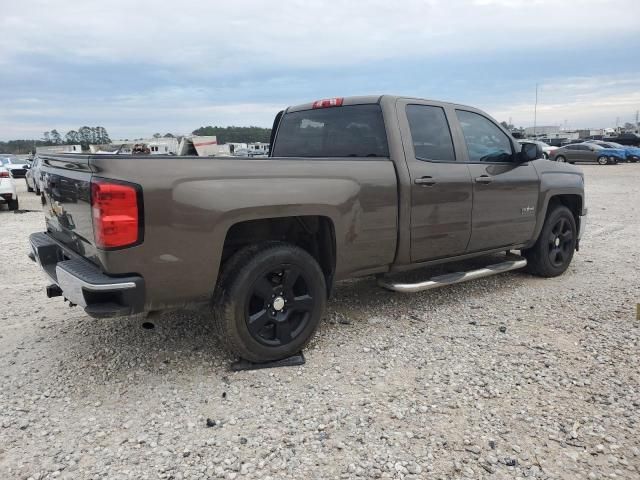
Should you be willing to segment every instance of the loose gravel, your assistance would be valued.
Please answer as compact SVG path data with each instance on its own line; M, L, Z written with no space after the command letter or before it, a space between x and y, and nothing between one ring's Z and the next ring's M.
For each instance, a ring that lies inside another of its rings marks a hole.
M306 366L231 373L229 358L214 339L209 317L201 311L178 311L146 319L96 320L45 295L43 274L26 256L28 233L44 230L42 212L0 212L0 479L156 479L218 478L233 479L467 478L640 479L640 322L635 316L640 298L640 165L585 166L590 223L581 248L565 276L543 280L516 272L410 296L379 290L371 278L340 283L318 334L306 352ZM39 210L39 200L19 180L21 208Z

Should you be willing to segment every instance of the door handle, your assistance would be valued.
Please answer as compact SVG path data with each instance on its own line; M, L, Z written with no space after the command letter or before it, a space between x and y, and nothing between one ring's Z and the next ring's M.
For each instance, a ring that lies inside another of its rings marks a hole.
M480 177L476 177L475 180L476 183L487 184L491 183L493 181L492 177L491 177L487 175L481 175Z
M417 185L428 186L432 186L436 184L436 181L430 176L422 176L424 177L416 178L413 182Z

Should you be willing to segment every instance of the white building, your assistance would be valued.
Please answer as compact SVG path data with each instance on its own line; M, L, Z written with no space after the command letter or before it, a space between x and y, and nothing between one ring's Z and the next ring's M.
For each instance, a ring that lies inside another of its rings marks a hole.
M264 154L264 155L268 154L270 143L256 142L248 144L247 148L251 153L256 154Z
M560 132L560 126L538 126L534 127L526 127L524 132L526 137L541 136L555 138Z
M82 149L81 145L58 145L54 146L44 146L36 147L36 154L48 154L71 153L82 153Z
M163 137L161 138L155 138L138 142L136 143L145 143L150 150L152 155L176 155L178 152L178 148L179 144L177 139L173 137Z

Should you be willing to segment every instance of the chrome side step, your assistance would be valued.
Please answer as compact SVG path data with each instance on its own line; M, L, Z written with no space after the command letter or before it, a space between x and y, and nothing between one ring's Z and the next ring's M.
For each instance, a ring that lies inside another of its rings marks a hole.
M522 268L527 265L527 260L522 257L514 255L509 255L510 260L495 264L489 265L479 269L462 272L457 272L436 276L423 282L413 283L394 283L389 278L382 277L378 278L378 285L386 289L397 292L408 293L412 293L464 282Z

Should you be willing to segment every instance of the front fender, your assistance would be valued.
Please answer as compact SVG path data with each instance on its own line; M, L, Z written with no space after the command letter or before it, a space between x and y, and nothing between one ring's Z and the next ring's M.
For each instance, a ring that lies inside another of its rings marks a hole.
M568 164L545 160L533 163L538 172L540 180L540 192L538 201L536 225L533 237L531 241L525 248L532 246L538 238L544 224L549 206L552 198L561 196L572 197L578 199L578 216L586 215L586 209L584 191L584 177L582 172L578 167Z

